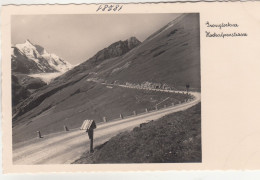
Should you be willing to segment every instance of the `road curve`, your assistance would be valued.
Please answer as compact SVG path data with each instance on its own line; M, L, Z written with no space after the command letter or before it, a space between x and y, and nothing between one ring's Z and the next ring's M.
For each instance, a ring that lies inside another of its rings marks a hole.
M40 164L68 164L74 161L80 157L82 153L89 149L89 140L87 134L83 131L78 129L74 129L67 132L62 132L45 135L44 138L37 138L33 139L13 145L13 164L25 165ZM171 113L181 111L189 108L200 102L200 93L194 92L190 92L195 98L191 101L179 104L155 111L152 111L148 113L144 113L136 116L129 117L124 119L105 123L101 123L97 124L97 128L94 133L94 146L99 145L107 141L112 137L121 132L128 131L132 130L134 127L139 126L139 124L158 119L161 117ZM159 91L176 92L176 91L161 90Z

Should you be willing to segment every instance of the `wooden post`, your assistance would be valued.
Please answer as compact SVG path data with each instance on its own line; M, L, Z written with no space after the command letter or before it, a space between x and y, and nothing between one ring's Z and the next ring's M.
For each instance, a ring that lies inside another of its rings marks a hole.
M136 116L136 111L133 111L134 116Z
M38 138L42 138L41 133L42 132L38 131L37 130Z
M64 125L64 131L69 131L69 128L68 130L67 126Z
M93 129L89 129L88 131L88 135L90 140L90 153L93 153L94 152L93 147L93 142L94 130Z
M123 119L124 118L122 114L120 114L120 118Z
M148 113L148 109L147 108L145 109L146 113Z
M93 147L93 139L90 139L90 153L93 153L94 152Z
M172 103L172 106L174 106L174 103Z
M155 107L157 111L158 109L157 104Z
M107 122L107 121L106 117L103 117L103 122Z

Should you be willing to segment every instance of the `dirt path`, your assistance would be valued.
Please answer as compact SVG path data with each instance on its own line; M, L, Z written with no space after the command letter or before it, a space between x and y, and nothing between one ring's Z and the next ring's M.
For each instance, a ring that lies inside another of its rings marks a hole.
M32 139L28 141L19 143L13 146L13 160L14 164L20 164L24 165L35 164L65 164L70 163L74 161L80 157L82 153L89 149L89 140L87 134L83 131L78 129L74 129L67 132L63 132L55 133L47 135L42 138L38 138ZM121 132L126 131L131 131L134 127L139 126L139 124L158 119L163 116L171 113L184 110L195 105L200 102L200 93L191 93L195 97L193 101L188 102L169 107L155 111L135 116L130 117L122 120L112 121L114 122L101 123L97 125L97 128L94 133L94 146L100 145L108 140L112 137Z

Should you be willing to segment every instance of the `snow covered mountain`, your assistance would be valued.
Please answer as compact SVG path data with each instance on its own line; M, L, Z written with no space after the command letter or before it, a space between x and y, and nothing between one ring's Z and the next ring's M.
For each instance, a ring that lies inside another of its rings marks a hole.
M73 66L69 63L62 59L56 55L51 53L49 53L42 47L38 45L35 45L28 40L26 40L26 42L22 44L17 44L11 47L12 49L11 60L12 58L12 72L14 72L26 74L43 73L58 72L65 72L72 68Z

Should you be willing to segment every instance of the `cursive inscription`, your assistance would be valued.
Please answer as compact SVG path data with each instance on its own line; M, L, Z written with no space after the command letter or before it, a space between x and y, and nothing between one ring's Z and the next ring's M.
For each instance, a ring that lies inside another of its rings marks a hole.
M214 32L214 33L208 31L204 31L206 32L206 37L223 37L221 38L230 37L235 37L244 36L248 36L247 33L240 33L236 32L232 33L222 33L224 32L218 33Z
M228 23L230 22L226 23L214 24L209 23L209 21L207 21L206 24L207 27L214 28L215 27L220 29L224 27L239 27L239 25L235 23L236 24Z
M212 38L213 37L220 38L233 37L244 37L249 35L245 32L237 32L239 28L239 24L235 23L229 23L231 22L223 23L210 23L208 20L205 24L208 29L205 32L206 37ZM229 31L232 30L232 32Z

